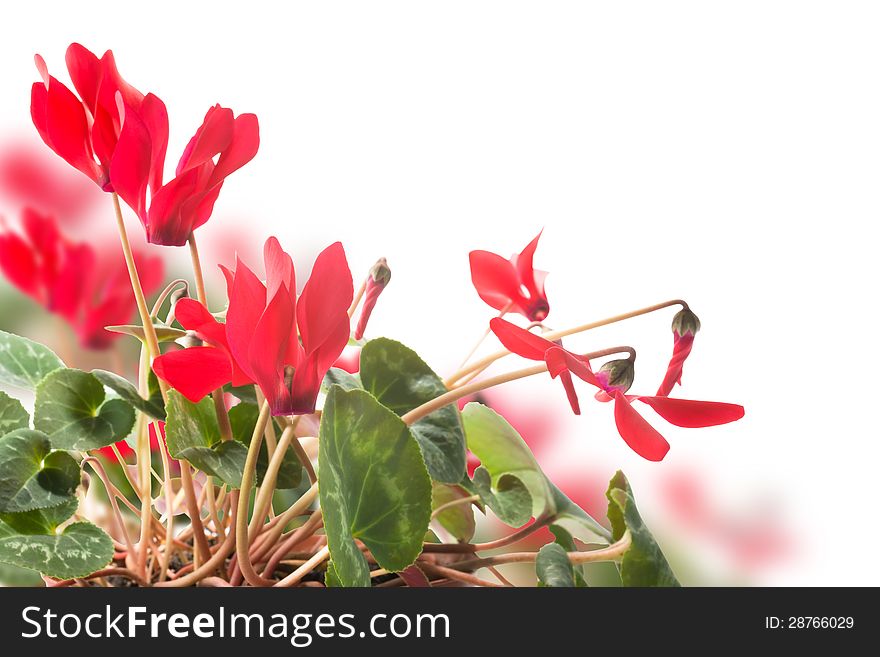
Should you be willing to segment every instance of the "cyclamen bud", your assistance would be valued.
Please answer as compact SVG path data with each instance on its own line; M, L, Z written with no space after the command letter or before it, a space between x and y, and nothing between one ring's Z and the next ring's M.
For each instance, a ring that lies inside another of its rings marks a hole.
M389 267L385 258L380 258L373 266L370 270L366 283L364 303L355 332L355 339L360 340L363 336L365 329L379 296L390 281L391 277L391 272Z
M687 334L695 335L700 329L700 320L690 309L684 308L677 313L673 318L672 323L672 329L678 336L682 337Z
M609 361L601 366L596 376L603 383L606 390L611 389L620 390L625 393L632 386L634 379L634 361L630 358Z

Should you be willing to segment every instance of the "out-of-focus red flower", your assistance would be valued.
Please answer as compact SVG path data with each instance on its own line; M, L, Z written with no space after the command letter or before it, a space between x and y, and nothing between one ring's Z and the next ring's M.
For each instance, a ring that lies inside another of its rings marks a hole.
M681 385L683 366L692 349L695 334L700 330L700 322L696 315L685 307L674 316L672 324L674 343L673 353L663 380L656 394L660 396L668 396L672 390L675 384Z
M367 278L366 287L364 294L364 302L355 332L355 339L359 340L362 338L368 322L373 310L380 295L390 281L391 275L390 269L385 258L381 258L371 269Z
M545 361L553 379L568 372L599 389L596 396L599 401L614 401L615 422L619 433L630 448L647 460L661 461L669 450L669 443L631 405L631 401L640 401L648 405L659 415L669 422L679 427L696 428L725 424L740 419L744 414L743 407L735 404L670 398L663 396L634 396L625 394L632 383L632 360L609 361L597 374L592 371L588 358L572 353L552 342L499 318L490 321L491 329L507 349L527 359ZM573 387L567 388L573 411L579 413Z
M124 439L116 442L115 445L123 459L127 459L135 454L135 450L130 447ZM149 431L150 449L153 453L159 451L159 447L158 438L152 421L149 425ZM94 450L110 462L119 462L111 446L110 445ZM165 442L165 422L158 421L163 443Z
M52 312L62 316L74 329L82 346L93 349L105 349L121 336L104 330L104 326L128 323L136 307L124 258L115 250L96 249L89 244L70 241L62 235L54 219L29 208L22 213L23 235L0 226L0 268L12 284ZM162 259L135 251L135 258L145 293L149 294L159 288L165 272Z
M202 124L186 146L177 166L175 178L162 185L167 128L167 113L163 125L160 115L144 102L137 106L124 103L125 119L119 139L118 153L110 169L111 182L119 195L136 213L145 228L148 242L168 246L183 246L193 231L208 221L226 177L253 159L259 147L259 130L257 117L253 114L242 114L235 118L232 110L216 105L209 109ZM151 195L149 208L146 200L148 187Z
M787 557L792 552L792 539L775 518L766 512L766 505L762 504L752 514L733 514L719 507L713 500L704 482L693 474L678 472L667 475L660 486L660 498L667 504L675 519L686 529L713 542L723 550L741 567L751 569L764 566Z
M297 300L294 266L291 259L273 236L265 243L264 254L267 279L266 285L239 259L234 272L222 268L227 278L229 302L225 325L217 323L203 307L199 310L192 308L193 301L188 302L186 314L199 315L203 321L200 329L185 316L178 315L182 322L186 321L211 346L191 348L166 354L154 361L154 372L194 402L229 381L257 382L275 415L305 414L314 412L321 381L329 368L334 365L348 342L351 327L347 312L353 297L352 279L342 245L337 242L326 248L317 258L308 281Z
M37 207L57 217L65 225L83 220L101 197L101 193L93 185L63 164L41 146L23 141L3 144L0 148L0 193L3 201L14 204L16 208Z
M116 67L114 56L109 50L100 58L79 44L73 43L67 49L65 60L71 79L79 97L57 79L49 75L46 63L39 54L34 58L43 82L33 83L31 95L31 113L33 122L44 142L66 161L91 179L107 192L113 192L110 175L124 121L123 105L137 110L150 124L159 127L153 135L153 157L159 162L163 161L168 138L167 114L161 101L151 94L145 96L123 80Z
M359 373L360 363L361 348L357 347L346 347L333 366L341 369L351 374Z
M513 312L521 314L531 321L541 321L546 318L550 310L544 289L544 282L548 272L533 269L533 258L541 232L518 255L514 255L508 260L494 253L482 250L475 250L470 253L470 262L472 281L481 299L500 312Z

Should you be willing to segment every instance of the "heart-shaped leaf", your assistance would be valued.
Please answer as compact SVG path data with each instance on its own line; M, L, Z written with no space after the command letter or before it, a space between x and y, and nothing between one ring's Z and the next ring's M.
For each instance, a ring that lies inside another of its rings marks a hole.
M141 397L136 387L126 379L112 372L96 369L90 372L105 386L116 392L119 396L137 409L155 419L165 421L165 416L164 404L161 394L158 390L148 400Z
M53 371L65 366L58 356L47 347L43 345L10 333L0 331L0 383L26 389L33 390L46 375Z
M555 543L559 545L565 552L574 552L578 551L578 547L570 533L565 529L558 525L552 525L548 528L555 538ZM575 587L588 587L584 576L585 565L572 565ZM607 564L614 568L614 565L607 562L599 562L599 566L604 566Z
M512 426L500 415L484 405L474 402L466 405L462 412L469 448L480 460L482 465L475 472L474 480L470 484L502 521L513 526L519 526L528 521L529 517L541 517L560 525L582 540L610 540L609 531L575 504L548 480L527 445Z
M612 537L614 541L619 541L628 530L633 544L624 554L620 566L620 574L623 585L630 587L676 587L680 585L661 550L643 521L637 509L629 483L623 473L618 471L610 482L606 495L609 501L608 516L612 526Z
M421 551L431 514L431 482L419 446L409 429L396 414L383 406L370 394L361 390L346 391L337 385L330 389L324 406L320 428L319 463L320 498L328 544L334 565L336 579L344 586L370 586L369 567L354 539L359 539L368 547L380 566L390 571L400 571L412 564Z
M360 357L360 376L364 389L371 393L383 405L401 416L448 391L442 381L414 351L398 342L385 338L370 340L363 348ZM466 454L464 433L459 412L456 406L452 404L439 409L412 425L411 430L421 448L429 473L434 480L452 484L459 483L465 475Z
M79 466L70 455L62 451L51 451L50 439L44 433L29 429L18 429L0 438L0 512L17 513L58 506L66 502L73 496L80 481Z
M184 459L203 472L218 479L233 488L240 488L242 476L247 456L247 447L237 441L221 441L210 447L192 447L180 450L175 457Z
M88 522L78 522L67 526L61 534L19 534L6 524L0 521L0 561L19 567L31 569L52 577L63 579L88 576L105 566L111 561L114 550L112 540L103 530Z
M105 400L104 386L93 374L75 369L60 369L50 373L37 387L34 411L34 427L50 436L54 448L84 451L104 447L127 436L134 426L135 414L130 404L122 399Z
M0 437L16 429L25 428L29 428L29 415L19 401L11 397L4 392L0 390Z
M531 503L531 515L535 517L545 517L554 513L556 509L552 491L541 469L527 445L512 426L500 415L483 404L468 403L461 414L465 424L469 449L480 459L483 468L490 476L489 484L495 492L515 492L519 496L524 490L528 493ZM514 483L514 479L520 482L520 488Z
M72 497L55 507L17 513L0 513L0 521L4 522L14 531L19 534L53 534L60 525L71 517L77 510L79 503L76 497Z
M557 543L550 543L543 546L538 552L536 560L536 570L539 587L576 587L573 567L569 560L565 549Z

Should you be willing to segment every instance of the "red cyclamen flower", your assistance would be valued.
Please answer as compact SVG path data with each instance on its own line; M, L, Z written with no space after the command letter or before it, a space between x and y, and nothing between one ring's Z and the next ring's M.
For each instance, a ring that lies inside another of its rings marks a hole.
M265 243L264 256L267 279L265 284L239 260L234 273L223 267L227 279L229 302L225 325L216 321L200 303L190 300L178 301L176 313L178 320L210 345L168 353L156 359L153 366L155 373L193 401L231 381L235 385L257 382L276 416L313 413L323 376L337 360L348 342L351 324L347 312L353 298L352 278L342 245L336 242L320 253L302 293L297 300L294 266L291 259L273 236Z
M105 191L113 192L110 169L117 155L117 147L124 120L122 105L135 109L144 116L147 123L160 127L153 134L153 155L157 161L162 162L168 139L167 116L164 106L159 99L151 94L145 96L123 80L118 72L112 52L108 50L100 59L81 45L74 43L68 47L65 59L70 76L79 98L67 87L49 74L44 60L38 54L34 58L43 81L32 84L31 113L33 122L44 142L61 157L95 182Z
M108 348L120 335L103 330L105 326L128 323L136 308L127 269L122 255L113 250L94 249L90 244L72 242L62 235L54 219L42 215L31 209L25 209L22 216L23 236L10 230L0 230L0 268L12 284L52 312L61 316L71 324L83 346L94 349ZM144 290L147 295L159 288L164 275L163 260L135 251L135 260L141 275Z
M672 322L672 328L674 336L674 346L673 353L663 380L657 392L657 396L668 396L672 390L675 384L681 385L683 366L692 349L695 334L700 330L700 322L696 315L686 307L675 315Z
M380 295L390 281L391 275L390 269L385 258L382 258L374 264L369 273L366 283L366 288L364 294L364 303L355 332L355 339L359 340L362 338L368 322L373 310Z
M596 374L592 371L588 358L570 352L552 342L499 318L490 321L491 329L507 349L527 359L545 361L552 378L572 374L599 389L596 398L601 401L614 401L615 424L622 438L639 455L651 461L661 461L669 450L669 443L631 405L631 401L640 401L648 405L668 422L680 427L697 428L724 424L740 419L745 414L742 406L727 403L669 398L665 396L634 396L625 394L633 380L632 360L628 359L608 362ZM579 413L573 387L565 386L574 412Z
M119 156L114 159L110 172L112 183L119 195L136 213L146 230L147 240L151 243L169 246L183 246L194 230L208 221L226 177L249 162L256 155L259 145L259 130L257 117L253 114L242 114L235 118L232 110L216 105L209 109L203 122L185 148L177 166L175 178L162 185L168 127L166 113L163 120L156 120L157 113L144 112L145 103L139 107L124 103L125 119L118 145ZM151 195L148 207L147 188Z
M541 232L517 255L513 255L509 260L488 251L478 250L470 252L470 261L472 282L482 300L492 307L502 312L515 312L523 315L531 321L541 321L546 318L549 312L549 306L544 289L544 282L548 272L533 269L533 258Z

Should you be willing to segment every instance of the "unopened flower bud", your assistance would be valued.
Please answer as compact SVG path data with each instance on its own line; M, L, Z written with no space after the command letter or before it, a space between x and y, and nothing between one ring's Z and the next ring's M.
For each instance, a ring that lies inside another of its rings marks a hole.
M683 336L689 333L694 336L700 329L700 320L690 309L684 308L677 313L673 318L672 323L672 330L679 336Z
M355 332L355 339L360 340L363 336L365 329L379 296L390 281L391 275L390 269L385 258L380 258L371 268L366 283L364 303Z
M609 361L601 366L597 374L597 378L604 383L607 388L613 388L625 392L632 386L634 379L634 361L630 358Z

